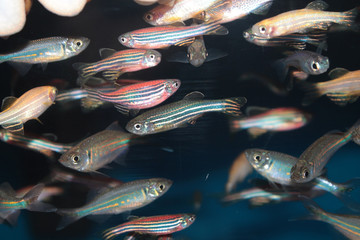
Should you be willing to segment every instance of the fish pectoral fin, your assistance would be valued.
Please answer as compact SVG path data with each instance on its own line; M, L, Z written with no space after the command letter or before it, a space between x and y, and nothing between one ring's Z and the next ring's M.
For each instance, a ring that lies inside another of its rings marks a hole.
M13 104L17 99L16 97L10 96L9 97L5 97L2 102L1 110L3 111L7 109L13 105Z
M200 100L204 98L204 94L198 91L193 91L195 92L192 92L186 95L183 99L184 100Z
M272 4L271 0L270 2L268 2L259 7L251 12L251 13L259 15L266 15L269 11L270 8Z
M179 40L179 41L174 44L176 46L187 46L194 42L195 38L196 37L190 37L192 38L187 38Z
M102 59L103 59L107 58L111 56L115 53L116 53L116 50L108 48L101 48L100 50L99 48L99 53Z
M39 123L43 125L43 123L39 118L35 118L33 119L39 122Z
M42 70L45 71L47 67L48 63L41 63Z
M177 52L173 54L166 58L166 61L171 62L172 62L189 63L188 56L187 58L187 53L183 51L181 52Z
M115 70L107 70L109 71L105 71L103 72L103 76L106 80L110 81L114 81L117 80L122 73L121 71Z
M15 134L22 135L24 135L24 130L23 123L21 122L14 122L16 123L2 124L2 126L3 128Z
M126 107L120 104L114 104L114 106L117 110L118 111L122 114L126 116L129 116L129 109Z
M336 104L340 106L344 106L348 103L352 101L353 96L350 96L345 93L327 93L326 96L332 101Z
M332 79L335 79L341 77L346 74L349 73L349 70L348 70L344 68L336 68L332 70L331 70L328 75L330 75L328 76Z
M15 62L9 61L8 63L14 68L15 68L18 73L22 76L26 75L30 70L32 66L32 64L24 63Z
M134 117L135 116L139 113L140 109L130 109L129 112L130 116Z
M266 129L256 128L250 128L247 130L251 138L251 139L255 139L260 136L268 132L267 131Z
M319 10L323 11L327 9L329 5L325 2L321 0L316 0L314 1L309 3L306 7L306 9Z

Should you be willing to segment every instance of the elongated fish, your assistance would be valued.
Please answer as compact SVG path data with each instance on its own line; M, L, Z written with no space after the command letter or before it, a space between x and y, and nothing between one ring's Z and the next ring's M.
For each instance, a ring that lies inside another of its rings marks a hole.
M58 227L58 230L63 228L69 224L82 218L89 215L96 215L119 214L128 211L134 210L145 206L149 204L166 193L172 184L171 180L160 178L153 178L151 179L137 180L129 182L101 192L91 201L82 207L73 209L68 209L58 210L58 213L64 217Z
M166 2L162 1L164 3L158 6L146 13L143 18L148 23L155 26L164 25L169 25L178 22L183 22L191 18L210 7L214 4L220 0L200 0L196 1L190 0L170 0Z
M195 124L197 118L201 117L205 112L221 112L236 116L242 115L240 109L246 102L246 98L244 97L233 98L217 100L201 100L205 96L199 92L192 92L185 96L182 100L159 107L148 111L131 120L126 126L126 130L137 135L143 135L156 133L166 131L180 127L186 126L188 124Z
M3 129L1 130L0 131L0 140L7 143L19 146L26 149L30 149L41 153L49 158L54 158L54 154L55 152L59 153L63 153L69 150L73 145L74 144L65 144L57 143L43 137L40 137L36 138L22 135L14 134Z
M153 67L160 63L161 59L161 54L154 50L132 49L124 50L116 52L115 50L111 49L104 48L100 50L100 54L103 59L97 62L93 63L76 63L72 66L78 71L80 78L85 79L99 72L103 72L103 77L108 80L114 81L122 74L128 72L132 72L137 71L148 68Z
M110 163L121 155L126 153L129 147L130 141L131 143L132 134L126 133L121 130L116 122L113 122L108 128L89 137L83 140L79 143L74 146L66 152L60 157L59 162L66 167L82 172L90 172L95 171L101 168Z
M352 103L356 101L360 95L360 70L350 71L346 69L340 68L336 68L329 72L330 81L315 83L302 82L299 86L305 90L305 95L303 101L303 105L308 105L314 101L317 98L323 95L326 95L332 101L337 105L344 106L348 103Z
M43 86L34 88L28 91L18 98L12 97L8 97L4 99L2 107L3 111L0 114L0 125L9 131L20 134L23 134L23 124L31 119L37 119L46 109L52 105L55 100L57 93L57 88L50 86Z
M174 233L182 230L188 227L195 221L196 217L194 214L175 214L171 215L164 215L138 218L111 228L103 232L103 237L105 240L109 240L121 234L128 232L134 232L143 234L160 235L166 235Z
M32 64L42 63L43 64L51 62L59 61L67 59L77 55L87 48L90 42L89 38L81 37L77 37L73 38L67 37L51 37L35 40L29 41L23 48L15 52L7 54L0 55L0 62L22 63L24 64L14 64L15 67L17 67L21 74L25 74L30 68Z
M120 35L118 39L121 44L127 47L133 48L152 49L166 48L172 45L179 46L187 45L193 42L196 36L213 34L216 35L228 35L228 30L224 27L215 22L214 23L197 25L193 26L169 26L153 27L145 28L137 30Z
M7 220L10 224L15 225L17 218L20 214L20 210L25 209L32 211L47 212L53 212L57 209L47 204L43 203L38 200L39 196L44 188L44 184L39 184L35 186L22 197L18 197L16 192L12 188L9 183L4 183L0 185L0 221Z
M306 8L304 9L289 11L261 21L252 26L252 31L255 35L267 38L274 38L272 37L287 35L293 33L305 33L314 30L327 30L333 23L341 24L349 26L352 25L358 13L358 8L345 12L332 12L324 11L328 6L326 3L320 0L316 0L308 4Z
M237 183L241 183L253 170L253 168L249 163L243 151L234 161L229 171L229 175L227 183L225 188L227 193L228 193L235 189Z
M132 84L125 86L119 88L119 89L109 92L104 92L95 89L87 88L88 96L82 100L82 106L86 108L92 108L93 105L98 106L97 102L110 102L114 104L118 111L126 115L131 111L135 114L141 109L151 108L161 103L167 99L178 90L181 84L181 81L177 79L162 79L158 80L155 80Z
M249 134L253 137L256 137L260 135L269 131L273 132L280 131L287 131L297 129L302 127L309 122L311 116L307 113L295 108L286 108L288 107L280 108L270 109L258 107L248 107L246 110L248 117L238 119L234 119L230 121L230 126L233 131L244 129L248 129Z

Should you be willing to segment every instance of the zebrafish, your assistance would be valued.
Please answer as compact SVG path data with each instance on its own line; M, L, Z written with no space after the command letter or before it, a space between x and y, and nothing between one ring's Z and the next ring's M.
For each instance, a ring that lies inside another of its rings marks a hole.
M126 133L122 131L116 121L109 126L109 127L104 130L93 135L83 140L79 143L74 146L60 157L59 162L66 167L82 172L92 172L97 170L101 168L123 155L128 151L129 145L131 142L132 134Z
M248 107L246 110L246 114L248 117L237 119L232 119L230 124L232 131L243 129L248 129L249 134L254 138L269 131L273 132L280 131L287 131L297 129L302 127L307 124L311 117L310 114L304 112L298 109L294 108L286 108L288 107L280 108L270 109L259 107Z
M93 200L81 207L73 209L62 209L57 211L58 214L64 216L57 229L60 230L69 224L89 215L99 215L118 214L137 209L146 206L166 193L172 184L171 180L160 178L153 178L151 179L147 179L131 181L99 193Z
M63 194L64 190L60 187L52 186L44 186L37 200L40 201L47 200L54 196L57 196ZM29 185L31 186L27 186L16 191L17 196L18 198L22 198L25 195L35 187L35 185Z
M226 184L226 188L225 188L227 193L231 192L236 186L236 184L243 181L253 170L253 168L249 163L243 151L234 161L229 171L229 175L228 180Z
M5 62L9 62L23 75L28 72L31 67L31 64L39 64L37 63L45 64L50 62L54 62L64 60L72 57L77 55L86 49L90 42L89 38L81 37L70 38L66 37L52 37L29 41L26 45L19 50L15 52L7 54L0 55L0 63Z
M348 103L352 103L356 101L360 95L360 70L352 71L347 70L342 68L336 68L329 72L330 81L315 83L302 82L298 85L305 91L305 95L303 101L303 105L308 105L314 101L317 98L323 95L326 95L332 101L337 105L344 106Z
M358 9L356 8L346 12L334 12L324 11L328 6L326 3L320 0L316 0L308 4L306 8L304 9L289 11L261 21L252 26L252 31L255 35L267 38L270 38L287 35L293 33L305 33L314 30L327 30L333 23L348 25L348 26L352 25L358 13Z
M19 146L26 149L30 149L41 153L49 158L54 158L54 154L55 152L59 153L63 153L70 149L73 145L74 144L63 144L54 142L47 139L43 137L39 137L35 138L16 134L14 134L3 129L1 130L0 131L0 140L7 143Z
M228 35L228 30L224 27L215 22L214 23L197 25L193 26L169 26L153 27L145 28L137 30L120 35L118 39L121 44L127 47L133 48L152 49L166 48L172 45L178 46L182 46L190 44L194 41L196 36L213 34L218 35Z
M39 196L44 188L44 184L39 184L35 186L23 196L20 198L10 185L9 183L4 183L0 185L0 223L4 220L8 221L11 225L15 225L17 218L20 214L20 210L25 209L30 211L47 212L53 212L57 209L47 204L43 203L38 200Z
M130 110L133 114L137 114L140 109L144 109L153 107L161 103L167 99L178 90L181 84L181 81L177 79L161 79L159 80L155 80L132 84L121 87L119 89L109 92L104 92L86 87L86 89L88 96L82 99L82 106L86 109L95 107L99 105L98 102L109 102L113 103L116 108L121 114L129 115Z
M94 75L99 72L103 72L103 77L110 81L114 81L122 74L128 72L132 72L153 67L159 64L161 60L161 54L157 51L153 50L133 49L124 50L116 52L116 51L112 49L103 48L99 50L100 54L103 59L97 62L93 63L77 63L73 64L74 69L77 70L81 79L85 79L90 77Z
M111 228L103 232L103 237L105 240L109 240L114 238L119 235L128 232L134 232L143 234L160 235L166 235L183 230L193 224L196 218L195 214L175 214L173 215L165 215L146 217L136 218L130 221Z
M131 120L126 126L126 130L132 133L139 135L153 134L156 133L166 131L180 127L184 127L188 124L195 124L197 119L207 112L222 112L229 115L238 116L242 114L240 109L246 102L246 98L244 97L233 98L217 100L201 100L205 96L199 92L193 92L186 95L182 100L159 107L148 111Z
M36 119L44 112L54 103L57 93L57 88L50 86L42 86L31 89L18 98L12 97L8 97L3 99L2 110L3 110L0 114L0 125L9 131L20 134L23 134L23 124L32 119Z

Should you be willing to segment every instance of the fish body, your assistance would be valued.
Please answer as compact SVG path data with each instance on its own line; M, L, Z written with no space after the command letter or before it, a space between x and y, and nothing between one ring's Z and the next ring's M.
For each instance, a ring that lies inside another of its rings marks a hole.
M145 14L143 19L148 23L154 26L165 25L169 25L178 22L183 22L193 17L201 12L205 10L220 0L200 0L196 1L190 0L177 0L175 1L168 1L169 3L159 5Z
M2 112L0 112L0 124L4 128L12 132L23 134L23 124L31 119L36 119L49 107L54 103L57 93L57 88L50 86L43 86L34 88L26 92L21 96L18 99L14 97L8 97L3 100Z
M160 63L161 59L161 55L158 51L152 50L136 49L132 49L124 50L116 52L115 50L107 49L101 49L100 51L104 59L94 63L76 63L72 66L78 71L80 78L85 79L99 72L103 72L103 75L107 80L114 81L123 73L128 72L132 72L137 71L148 68L153 67Z
M358 13L358 8L345 12L334 12L324 11L327 7L326 3L320 0L316 0L316 1L309 3L307 7L304 9L289 11L267 19L261 21L252 26L252 31L255 35L267 38L272 38L274 37L288 35L292 33L304 33L308 32L312 30L326 30L334 23L347 25L350 26L354 21Z
M196 37L202 35L216 34L217 35L228 35L228 30L224 27L215 22L215 23L195 25L193 26L165 26L144 28L130 32L120 35L118 39L121 44L127 47L133 48L152 49L166 48L172 45L179 46L187 45L193 42Z
M129 115L129 110L137 110L149 108L153 107L161 103L167 99L173 94L177 91L181 84L180 80L176 79L163 79L161 80L156 80L143 82L124 86L116 90L109 92L104 92L95 89L87 88L86 89L88 93L87 99L98 101L102 101L109 102L113 103L120 112ZM83 106L87 107L86 102L83 102ZM90 106L91 108L92 102Z
M246 102L246 98L242 97L217 100L201 100L205 96L199 92L192 92L185 96L182 100L162 106L158 108L150 110L138 116L130 121L126 126L126 130L137 135L143 135L156 133L166 131L191 124L194 124L197 118L201 117L204 113L211 112L221 112L233 115L240 115L241 113L240 109Z
M226 192L228 193L232 191L236 186L236 184L243 181L253 170L253 168L249 163L244 153L242 152L234 161L229 171L229 175L228 180L226 184Z
M143 234L160 235L166 235L174 233L182 230L188 227L195 221L196 217L194 214L176 214L172 215L164 215L148 217L143 217L136 219L106 230L103 234L103 238L107 240L112 239L116 236L128 232L134 232Z
M159 178L154 178L152 179L137 180L130 182L128 182L110 189L106 189L105 191L100 193L91 201L80 208L59 210L58 214L65 216L62 222L57 229L61 229L72 222L89 215L96 215L117 214L137 209L145 206L149 204L166 193L172 184L171 180Z
M0 130L0 140L7 143L19 146L26 149L30 149L41 153L50 158L53 158L55 152L59 153L63 153L69 150L72 146L72 144L64 144L58 143L48 140L49 139L38 137L40 138L34 138L26 136L15 134L12 133L5 130Z

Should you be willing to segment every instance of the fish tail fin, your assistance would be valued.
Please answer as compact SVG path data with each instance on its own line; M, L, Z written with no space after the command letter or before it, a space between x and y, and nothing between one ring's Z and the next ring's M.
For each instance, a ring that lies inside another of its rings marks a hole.
M245 97L236 97L232 98L226 99L224 101L224 107L223 111L226 115L227 114L234 116L241 116L242 114L241 110L240 108L244 105L246 104L247 100Z
M29 191L29 192L25 194L24 199L28 204L29 205L25 208L28 209L29 211L46 212L53 212L57 210L56 208L49 204L43 203L39 201L38 202L38 197L39 197L44 188L44 184L39 184L35 186Z
M62 216L62 218L56 229L57 230L61 230L71 223L75 222L83 217L84 216L81 216L74 214L74 210L73 209L69 210L63 209L61 209L57 211L58 214Z
M235 119L230 119L229 122L230 132L233 133L237 132L238 131L242 128L241 124L241 120L239 119L233 118Z
M78 71L79 76L81 79L85 79L95 74L95 72L92 67L92 64L90 63L84 63L78 62L80 63L75 63L72 65L75 70Z
M322 216L326 215L326 212L316 203L308 198L304 197L301 197L301 200L304 205L304 206L312 215L312 217L307 217L310 219L318 220L322 220Z
M358 6L348 11L344 12L344 16L340 21L340 22L338 23L343 24L349 27L353 26L355 23L356 25L355 21L357 17L358 16L360 11L360 7Z
M93 110L99 107L104 104L104 102L100 100L99 92L96 90L86 87L85 89L87 92L87 97L81 99L81 106L86 110Z
M215 22L213 23L204 25L206 26L206 27L203 34L206 35L227 35L229 32L227 28L221 25L215 23Z
M337 184L337 189L333 194L340 200L349 208L355 211L359 212L360 210L360 202L355 201L353 196L352 195L356 189L359 189L360 183L360 178L354 178L342 184Z
M305 95L303 100L302 103L305 106L309 105L322 95L322 94L319 89L317 84L315 83L311 83L303 81L298 84L301 89L305 91Z

